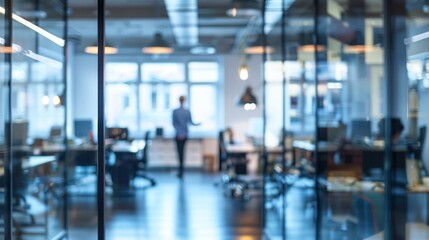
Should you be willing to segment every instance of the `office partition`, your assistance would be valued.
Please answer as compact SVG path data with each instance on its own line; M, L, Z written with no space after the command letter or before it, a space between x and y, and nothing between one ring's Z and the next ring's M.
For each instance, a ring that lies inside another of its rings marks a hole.
M303 73L314 78L314 92L306 95L312 103L309 108L313 112L315 121L310 124L316 130L308 140L293 140L293 167L303 173L302 162L313 170L307 178L313 181L314 196L307 198L303 214L311 213L314 219L305 226L315 231L314 239L373 239L415 239L429 236L427 224L427 173L426 166L427 147L426 135L427 115L422 101L427 100L426 61L427 49L423 46L426 41L426 23L420 22L428 13L428 5L423 1L377 1L365 2L328 0L311 2L315 15L309 18L314 19L310 47L314 61L305 65ZM293 9L287 9L282 17L292 23L295 14L305 10L305 1L296 1ZM277 204L286 215L286 223L276 231L284 229L285 233L278 238L287 239L292 232L287 223L288 213L293 206ZM283 41L286 46L291 41L298 42L293 38L305 40L289 28ZM285 181L284 186L289 189L286 199L292 196L292 192L303 187L291 186ZM265 225L266 232L273 233L272 225ZM265 219L271 218L270 211L265 211ZM294 174L288 172L286 179L292 179ZM268 59L265 63L265 71L269 70ZM299 18L302 23L304 14L300 14ZM302 51L298 58L303 57ZM280 214L277 221L282 219ZM270 187L266 181L266 188Z
M40 1L29 3L18 1L1 1L1 24L4 30L1 43L2 65L2 80L1 134L2 138L1 175L1 183L4 199L2 203L2 227L1 234L3 239L16 239L22 237L37 237L47 239L66 237L66 164L64 151L40 151L41 138L48 143L51 127L55 126L65 130L66 119L64 98L66 81L65 47L66 43L66 13L67 7L65 2L58 2L52 5L49 1ZM63 138L57 137L58 144L62 144L65 138L63 134Z

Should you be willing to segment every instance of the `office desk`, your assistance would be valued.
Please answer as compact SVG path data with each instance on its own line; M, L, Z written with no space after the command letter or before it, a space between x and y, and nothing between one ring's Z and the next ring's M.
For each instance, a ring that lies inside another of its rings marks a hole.
M384 148L360 144L341 144L329 142L318 142L318 148L316 153L316 144L308 141L293 141L293 149L295 158L294 160L296 164L299 163L302 158L307 159L310 163L314 158L314 153L317 154L318 162L312 164L317 164L319 168L319 174L326 177L333 173L339 175L343 174L359 178L370 175L370 170L376 168L383 169L384 163ZM399 169L405 171L405 162L407 150L407 146L402 145L392 147L392 165L393 169ZM416 148L412 151L419 151Z
M246 159L251 159L249 162L250 168L252 171L252 169L256 172L259 167L260 169L260 162L259 160L262 155L263 150L262 146L255 146L251 144L235 144L231 145L227 145L225 146L227 154L229 155L236 158ZM273 147L267 147L265 152L269 155L273 156L277 156L282 154L282 147L280 146L277 146ZM291 152L293 148L288 148L287 147L286 152ZM248 156L250 155L251 157Z
M114 155L115 160L113 164L108 167L110 174L112 178L113 187L116 189L125 188L129 188L131 180L134 179L137 169L138 163L143 157L143 151L147 143L142 140L141 141L135 142L131 144L124 143L120 144L116 144L109 147L109 151Z
M406 239L414 240L418 240L429 239L429 226L422 223L407 223L406 226L407 237ZM364 239L365 240L384 240L384 231Z
M54 156L31 156L27 158L24 158L22 161L22 166L23 170L31 170L56 161L58 159ZM3 161L2 159L0 166L0 176L4 176L4 168Z

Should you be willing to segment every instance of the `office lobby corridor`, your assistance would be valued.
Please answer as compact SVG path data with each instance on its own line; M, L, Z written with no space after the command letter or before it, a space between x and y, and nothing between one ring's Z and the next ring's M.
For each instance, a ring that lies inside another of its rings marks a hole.
M219 176L195 172L186 173L183 180L179 180L173 172L155 172L148 174L156 179L157 186L145 189L137 189L126 193L114 194L108 194L106 198L106 235L108 240L130 240L137 239L160 240L191 240L195 239L214 240L232 240L236 239L255 240L261 239L262 229L261 195L254 196L249 200L245 201L236 199L226 198L221 187L215 187L213 183L219 180ZM96 239L97 233L97 208L95 195L82 192L70 194L69 207L69 239Z

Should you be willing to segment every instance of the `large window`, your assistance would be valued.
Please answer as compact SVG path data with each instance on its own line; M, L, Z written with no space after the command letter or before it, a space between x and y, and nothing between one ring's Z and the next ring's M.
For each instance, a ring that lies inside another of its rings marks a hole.
M107 126L120 126L129 128L131 137L140 137L144 131L153 131L157 128L162 128L165 136L172 136L174 132L171 122L171 112L179 106L178 97L182 95L187 97L186 105L191 111L195 122L201 122L200 126L191 127L190 131L195 135L213 135L218 127L218 102L219 64L215 61L195 61L149 62L140 63L132 61L128 62L107 62L106 67L106 100Z

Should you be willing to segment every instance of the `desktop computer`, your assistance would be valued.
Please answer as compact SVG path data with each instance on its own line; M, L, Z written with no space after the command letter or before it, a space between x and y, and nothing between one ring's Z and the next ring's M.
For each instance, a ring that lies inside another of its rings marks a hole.
M92 120L90 119L78 119L74 120L74 136L78 138L88 138L90 133L93 131L93 127Z
M12 122L12 137L11 141L13 146L22 146L27 144L28 133L29 125L28 121L16 121ZM11 125L10 122L6 122L5 125L5 133L9 133Z
M370 138L371 136L371 122L370 120L362 119L356 119L351 121L350 126L348 137L351 141L361 141L365 139L366 138Z

